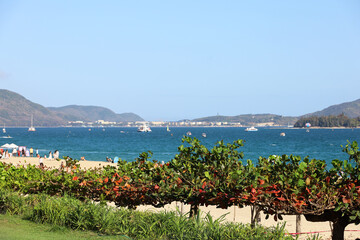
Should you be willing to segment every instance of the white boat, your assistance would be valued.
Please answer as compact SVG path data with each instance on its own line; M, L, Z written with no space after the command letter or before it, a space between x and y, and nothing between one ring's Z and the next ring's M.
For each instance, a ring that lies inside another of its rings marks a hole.
M13 138L10 136L4 136L0 137L1 138L7 138L5 139Z
M146 124L143 124L143 125L139 127L137 131L140 132L151 132L152 131L150 127Z
M279 136L285 136L287 135L283 132L279 134L281 135Z
M252 126L253 127L249 127L244 130L246 131L258 131L258 129Z
M33 132L36 131L35 127L33 127L33 115L31 115L31 125L28 130L29 132Z
M186 134L187 136L191 136L192 134L189 130Z
M3 128L2 130L4 134L5 133L6 133L5 123Z
M167 127L167 132L170 132L170 130L168 126Z
M202 133L202 137L206 138L207 137L206 133Z

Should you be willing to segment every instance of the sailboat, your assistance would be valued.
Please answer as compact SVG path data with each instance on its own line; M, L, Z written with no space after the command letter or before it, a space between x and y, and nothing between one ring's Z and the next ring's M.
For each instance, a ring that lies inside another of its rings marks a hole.
M33 127L33 115L31 115L31 125L28 130L29 132L33 132L37 130Z
M167 132L170 132L169 126L167 126Z
M4 134L5 133L6 133L5 123L3 128L2 130Z

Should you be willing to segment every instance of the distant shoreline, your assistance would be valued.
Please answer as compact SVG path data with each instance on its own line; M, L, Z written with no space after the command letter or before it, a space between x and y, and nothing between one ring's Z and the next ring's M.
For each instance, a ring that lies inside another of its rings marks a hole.
M258 126L254 125L234 126L166 126L168 125L162 126L152 126L150 125L151 128L164 128L168 127L173 128L245 128L253 126L257 128L276 129L356 129L360 128L360 127L318 127L316 126L308 128L304 127L300 127L276 126ZM94 128L101 128L99 129L106 128L139 128L135 126L101 126L103 127L97 126L88 126L84 127L78 126L33 126L37 129L50 128L85 128L83 129L89 128L93 129ZM6 130L7 129L17 128L15 129L23 128L28 128L28 126L6 126ZM5 132L3 135L7 135Z

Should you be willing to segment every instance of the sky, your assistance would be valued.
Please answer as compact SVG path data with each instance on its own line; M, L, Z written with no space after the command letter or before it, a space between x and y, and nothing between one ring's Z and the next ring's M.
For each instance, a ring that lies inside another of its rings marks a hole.
M173 121L218 115L233 116L243 114L271 113L286 116L298 116L320 110L332 105L360 99L360 0L344 0L260 1L213 1L209 0L147 1L88 1L82 0L40 1L0 0L0 88L16 92L34 102L50 108L70 105L103 106L117 113L132 112L149 121Z

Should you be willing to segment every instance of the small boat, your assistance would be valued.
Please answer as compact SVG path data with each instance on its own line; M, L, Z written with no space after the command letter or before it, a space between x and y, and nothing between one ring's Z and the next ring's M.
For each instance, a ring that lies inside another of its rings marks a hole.
M283 132L279 134L281 135L279 136L285 136L287 135Z
M167 126L167 132L170 132L169 126Z
M137 131L140 132L151 132L152 131L150 127L146 124L143 124L143 125L139 127Z
M2 130L4 134L5 133L6 133L5 123L3 128Z
M191 136L192 134L189 130L186 134L187 136Z
M33 132L36 131L35 127L33 127L33 115L31 115L31 125L28 130L29 132Z
M202 137L206 138L207 137L206 133L202 133Z
M244 130L246 131L258 131L258 129L252 126L253 127L249 127Z
M3 136L0 138L7 138L5 139L12 138L11 136L10 136Z

